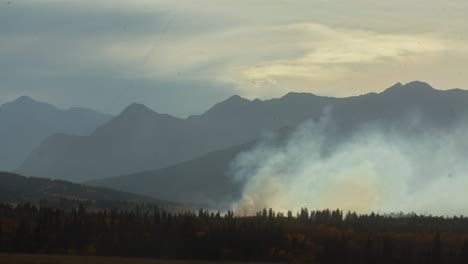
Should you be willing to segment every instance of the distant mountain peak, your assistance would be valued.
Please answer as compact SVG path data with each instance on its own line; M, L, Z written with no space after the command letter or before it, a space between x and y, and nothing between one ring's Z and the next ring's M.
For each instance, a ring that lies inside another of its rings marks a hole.
M425 82L418 81L414 81L412 82L407 83L403 86L407 89L419 89L430 90L434 90L434 88L427 83Z
M248 101L250 102L249 100L242 97L238 95L233 95L229 97L229 98L222 102L221 103L231 102L235 103L233 102L244 102Z
M215 114L219 112L230 112L234 110L234 109L238 109L245 106L246 105L251 103L252 101L249 100L241 97L242 96L237 95L233 95L227 99L218 103L206 112L205 111L204 115L208 115Z
M17 98L14 102L14 103L27 104L38 103L37 101L32 98L28 96L21 96Z
M43 102L37 101L31 97L27 96L20 96L15 100L1 105L1 107L5 107L7 109L13 109L16 111L21 110L19 111L24 111L37 112L39 108L40 109L46 109L50 110L53 109L57 109L56 107L50 104Z
M171 115L158 113L144 105L140 103L133 103L128 106L116 117L113 119L127 122L128 121L133 122L137 120L147 120L158 121L179 120Z
M312 93L304 92L290 92L285 95L281 97L281 99L302 98L305 96L310 97L315 97L316 95Z
M134 115L151 113L154 114L155 112L143 104L139 103L133 103L128 106L122 111L121 115Z
M403 84L401 82L397 82L397 83L388 88L389 89L398 89L403 87Z
M230 106L228 107L234 106L238 106L246 104L251 103L251 101L238 95L234 95L214 106L215 109L215 107L224 106Z
M413 81L403 85L399 82L388 88L383 92L384 94L388 93L397 92L416 91L428 91L435 90L434 88L427 83L419 81Z

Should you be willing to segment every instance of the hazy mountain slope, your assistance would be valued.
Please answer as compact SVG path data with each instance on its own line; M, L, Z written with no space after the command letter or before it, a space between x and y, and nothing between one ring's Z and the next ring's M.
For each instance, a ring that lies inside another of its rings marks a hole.
M330 112L329 117L335 123L336 127L329 133L337 135L332 139L337 139L342 138L359 127L370 122L389 128L396 125L399 127L399 132L413 133L417 130L423 132L433 128L442 129L449 129L453 125L458 124L458 121L465 120L468 112L468 91L455 89L446 91L438 90L423 82L416 81L403 85L399 83L378 94L373 93L355 97L350 97L343 100L338 104L335 104Z
M327 119L324 129L326 144L325 150L332 148L342 141L346 140L350 134L368 125L377 125L390 132L396 129L396 133L405 133L405 137L415 137L432 130L448 130L461 121L468 121L466 117L468 110L468 91L457 90L443 91L436 90L424 83L414 82L404 86L400 84L394 86L379 94L371 94L343 99L333 105L327 113L323 115L322 119ZM228 176L230 163L240 152L249 150L253 143L220 151L216 151L195 159L163 169L99 180L90 184L104 186L147 195L160 197L176 201L189 201L219 205L226 204L236 200L232 198L239 196L243 183L234 181ZM286 137L291 130L286 130L278 133ZM284 142L280 140L276 142Z
M226 146L224 135L219 133L215 130L199 126L171 116L156 113L140 104L133 104L128 107L118 116L99 128L89 136L84 137L65 135L55 135L45 140L41 146L31 153L27 161L20 167L19 172L26 175L39 176L46 175L51 177L79 181L89 180L164 167L192 158L217 148Z
M60 202L63 204L75 202L90 202L95 205L100 204L101 206L106 204L118 206L122 204L127 204L132 202L137 203L149 203L168 208L182 208L182 206L177 204L140 195L133 194L100 187L94 187L76 184L60 180L52 180L44 178L25 177L20 175L4 172L0 172L0 202L9 203L23 203L28 202L34 204L41 202L55 203Z
M249 149L255 143L249 143L227 149L211 152L198 158L158 170L150 171L98 180L85 183L95 186L102 186L119 190L124 190L154 197L163 197L163 199L174 199L175 202L192 202L210 206L220 205L224 202L228 203L240 195L241 189L241 182L235 181L229 176L228 167L231 160L238 154Z
M320 116L322 109L336 99L321 97L309 94L290 94L282 98L265 101L256 100L251 101L234 96L218 104L201 116L193 116L187 119L180 119L167 115L158 114L140 104L133 104L126 108L122 113L87 137L56 135L45 140L28 158L17 171L23 175L38 176L47 175L48 177L64 179L75 181L84 181L162 168L196 157L211 151L241 144L258 138L262 133L278 129L285 126L294 126L306 119Z
M188 203L190 202L200 204L210 207L224 207L240 196L243 182L232 177L230 170L231 161L239 154L250 149L258 144L259 140L250 142L225 149L211 152L191 160L157 170L141 172L134 174L124 175L91 181L85 183L94 186L100 186L137 193L154 197L158 197L177 202ZM264 139L262 143L268 142L277 145L285 144L288 137L293 131L290 127L285 127L269 135L268 139Z
M91 110L80 108L73 108L66 110L59 109L49 104L38 102L29 97L23 96L12 102L4 104L0 106L0 170L12 170L17 168L26 158L31 151L38 146L47 137L56 133L63 133L79 135L86 135L90 133L98 126L110 119L110 115L105 115Z
M369 122L380 123L385 126L399 123L410 130L415 129L407 124L408 120L418 118L422 122L416 129L424 130L432 126L445 128L468 112L468 92L460 90L439 91L422 82L413 82L405 85L397 84L379 94L374 93L346 98L336 98L322 97L309 94L291 93L281 98L263 101L259 100L249 100L234 96L216 105L202 115L181 119L155 113L142 105L135 104L130 106L118 116L88 137L78 137L59 135L49 138L34 151L18 171L26 175L39 176L43 175L75 181L84 181L157 169L173 165L196 157L208 152L241 144L257 139L266 132L273 131L285 126L294 127L307 119L329 118L336 125L327 127L327 139L331 148L355 129Z
M226 100L216 105L202 115L188 117L188 121L197 123L209 127L221 129L227 134L234 144L238 144L258 138L262 133L276 130L287 126L293 127L310 118L317 119L322 115L325 108L343 100L339 98L323 97L312 94L304 93L290 93L282 97L263 101L257 99L252 101L237 96L233 96Z

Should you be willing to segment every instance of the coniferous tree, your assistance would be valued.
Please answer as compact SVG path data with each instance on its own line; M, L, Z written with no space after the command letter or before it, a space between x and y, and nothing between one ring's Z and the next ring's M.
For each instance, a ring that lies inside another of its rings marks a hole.
M439 263L441 259L442 251L442 245L441 241L440 232L438 231L436 231L434 238L432 253L433 257L434 263Z

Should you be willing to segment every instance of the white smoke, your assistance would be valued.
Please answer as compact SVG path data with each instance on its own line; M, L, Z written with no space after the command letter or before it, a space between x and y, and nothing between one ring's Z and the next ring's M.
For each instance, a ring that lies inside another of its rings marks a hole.
M233 205L233 209L239 214L252 214L264 208L271 208L281 211L291 210L298 211L302 206L310 209L339 208L345 210L354 210L361 213L377 212L386 213L403 211L424 214L453 215L468 213L468 128L462 124L454 128L426 129L416 114L397 125L385 126L376 122L365 125L341 142L332 147L327 132L333 124L330 118L324 117L318 122L306 122L290 135L285 144L276 144L274 137L267 138L250 151L241 153L231 165L231 173L238 180L246 182L242 199Z

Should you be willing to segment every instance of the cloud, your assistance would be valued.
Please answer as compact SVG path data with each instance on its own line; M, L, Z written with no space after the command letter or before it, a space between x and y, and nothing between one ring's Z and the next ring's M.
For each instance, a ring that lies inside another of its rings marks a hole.
M364 76L363 70L370 65L374 68L387 69L396 65L411 64L412 67L439 62L448 53L455 49L464 56L468 56L467 49L455 44L436 33L404 34L393 34L345 28L336 28L316 23L300 23L276 26L253 27L191 35L187 41L171 36L152 42L149 38L145 41L139 40L132 42L116 43L107 51L108 57L129 62L140 68L138 78L185 78L211 80L235 84L239 92L248 98L278 96L290 90L310 90L311 84L332 82L343 83L351 78ZM140 52L151 49L151 44L155 53L142 65L138 65L135 59L145 56ZM324 92L329 95L353 95L354 91ZM279 87L278 91L271 91Z
M396 64L408 60L418 60L419 56L423 57L432 54L446 51L450 46L441 38L433 34L406 35L402 34L384 34L375 32L342 28L333 28L320 24L308 23L283 26L277 28L278 39L283 39L287 43L292 37L295 46L288 48L302 51L300 55L293 57L285 57L278 60L265 60L244 69L241 73L243 80L258 84L271 83L269 84L285 83L292 79L301 81L307 85L319 81L331 81L349 77L357 73L362 65L374 65L374 67L385 67L385 64ZM278 47L279 54L283 47Z
M246 2L238 1L171 1L167 0L59 1L50 0L28 1L19 0L0 7L0 76L5 82L0 85L0 97L11 97L21 92L51 98L50 89L69 91L81 86L115 93L121 89L113 87L121 79L119 87L128 83L187 83L192 81L218 87L217 94L238 94L250 98L267 98L280 96L290 91L303 91L332 96L346 96L381 90L398 81L405 82L417 79L422 79L442 88L461 86L468 81L464 68L468 55L466 42L468 31L465 15L468 7L465 1L414 1L410 2L397 0L389 3L361 0L350 3L342 0L324 1L276 1L254 0ZM56 79L79 83L56 87ZM162 111L175 113L178 108L167 106ZM106 109L114 113L119 106L109 104ZM205 110L216 101L206 101L203 106ZM140 93L134 97L143 98L148 93ZM54 99L65 104L64 97ZM201 109L202 105L194 105L193 110ZM158 87L152 95L157 97ZM86 104L85 100L76 104Z
M114 6L110 3L90 1L13 1L7 8L0 8L0 80L0 96L3 102L11 101L22 95L29 95L39 100L49 102L61 107L80 106L89 107L105 112L118 113L132 102L142 102L159 112L169 113L181 117L204 112L210 106L233 94L228 84L207 80L172 78L139 78L140 72L145 65L145 60L157 56L157 51L151 51L151 44L164 37L167 25L176 23L171 19L171 8L133 9L123 9L117 2ZM122 43L136 39L144 42L147 37L151 42L144 50L133 57L133 61L124 60L117 57L108 56L108 51L113 49L115 43ZM174 34L184 34L183 32L170 30Z

